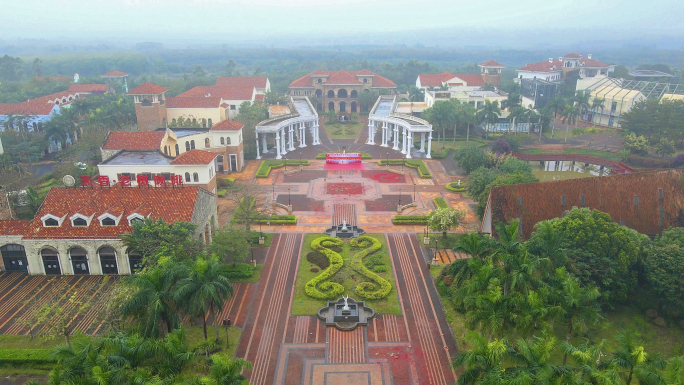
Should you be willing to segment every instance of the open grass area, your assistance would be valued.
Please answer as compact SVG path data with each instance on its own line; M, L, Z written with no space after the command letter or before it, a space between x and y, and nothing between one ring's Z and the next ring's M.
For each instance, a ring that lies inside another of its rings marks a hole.
M253 225L252 234L251 236L255 242L254 242L250 245L255 248L262 248L269 247L271 244L274 234L272 233L267 233L265 232L261 233L258 231L259 227L258 223L257 225ZM264 243L262 244L258 244L258 238L260 234L263 234L264 238ZM267 226L262 226L262 228L267 228Z
M364 126L364 124L360 122L354 123L349 122L345 124L335 123L325 123L324 125L326 130L330 136L334 139L355 139L359 132Z
M322 269L307 260L306 255L312 251L311 242L322 235L318 234L306 234L304 240L295 285L292 309L292 315L315 315L319 309L325 305L327 301L315 299L305 295L305 283L322 273ZM377 255L388 271L377 274L391 283L392 289L388 297L378 300L366 300L366 304L373 308L377 314L401 314L392 266L384 234L365 234L376 239L382 244L382 248L364 259L364 263L370 258ZM345 240L342 249L343 266L330 280L342 284L345 288L344 295L348 295L356 300L365 300L362 298L356 296L353 289L362 282L367 280L351 268L351 257L360 250L351 247L349 240ZM313 273L311 269L319 270Z
M438 144L437 140L433 139L432 144L432 149L433 151L444 148L447 149L457 149L468 146L473 145L480 147L487 145L490 142L480 139L475 139L471 138L466 142L465 138L459 138L455 141L447 139L442 141ZM418 139L415 143L419 143ZM427 149L427 142L426 147Z

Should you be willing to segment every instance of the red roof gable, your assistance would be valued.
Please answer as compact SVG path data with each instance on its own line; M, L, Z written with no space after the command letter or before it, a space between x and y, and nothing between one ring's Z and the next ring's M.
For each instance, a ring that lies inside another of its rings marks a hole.
M594 59L582 58L581 60L580 58L580 63L584 65L586 67L609 67L610 65L600 61Z
M233 131L242 129L244 126L242 123L234 121L229 120L225 120L220 122L213 125L214 126L210 128L210 130L219 131Z
M484 80L480 74L453 74L447 71L440 74L421 74L419 75L421 87L441 87L443 83L456 77L464 81L470 87L484 86L485 83Z
M126 217L135 212L138 207L149 207L148 212L153 219L161 218L170 223L178 221L191 221L200 187L192 186L171 188L161 187L139 188L125 188L121 187L101 188L82 187L78 188L52 188L28 228L24 237L30 239L85 238L118 238L121 234L133 231ZM98 210L94 213L94 217L89 226L83 227L73 227L67 216L60 227L44 227L40 219L48 213L59 217L73 215L92 201L98 202ZM101 226L96 217L108 212L109 208L122 214L117 226ZM138 213L146 217L146 213Z
M107 84L70 84L68 91L74 92L95 93L101 93L106 92L109 87Z
M221 102L221 98L212 96L213 97L193 96L186 96L184 97L170 97L166 98L166 104L167 108L218 108Z
M168 88L163 87L149 82L146 82L135 88L127 93L129 95L149 95L160 94L168 91Z
M486 67L491 67L504 68L505 66L493 60L490 60L479 64L479 66Z
M263 94L258 94L256 95L255 96L255 100L264 101L265 99L265 95Z
M518 69L520 71L547 72L562 71L563 62L556 59L551 60L553 61L548 61L548 60L540 62L527 64L525 66Z
M178 156L170 162L170 164L177 165L205 165L211 163L219 154L195 149L194 149L185 152Z
M110 131L101 149L110 150L128 150L149 151L154 150L158 151L161 147L161 143L165 135L165 131L134 132L128 131Z
M396 86L394 82L386 78L376 74L366 69L359 71L347 71L343 70L339 71L324 71L320 69L316 71L299 78L290 83L290 88L313 88L311 76L316 75L328 75L328 78L324 84L339 85L358 85L363 84L357 77L358 75L373 76L372 88L395 88Z
M55 107L55 101L57 101L59 105L67 105L71 103L73 99L78 98L78 92L66 91L62 91L55 93L19 103L8 103L0 104L0 115L49 115Z
M217 97L226 100L236 100L251 101L254 93L254 87L226 87L214 85L215 86L197 86L177 96L178 97Z
M30 220L0 220L0 235L4 236L11 235L24 235L26 232L31 222Z
M218 77L215 83L215 86L224 87L247 88L258 88L265 89L267 85L268 81L268 77Z
M124 72L114 70L101 75L101 77L123 77L128 76L128 74Z
M326 84L331 85L357 85L363 83L354 75L356 74L342 70L335 72L330 72L328 80L327 79Z

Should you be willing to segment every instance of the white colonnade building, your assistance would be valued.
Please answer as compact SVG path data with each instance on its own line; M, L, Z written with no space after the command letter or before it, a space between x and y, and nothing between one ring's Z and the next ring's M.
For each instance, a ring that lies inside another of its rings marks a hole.
M415 135L420 132L420 146L419 153L425 154L425 158L431 158L432 125L425 120L411 115L394 112L397 104L396 96L380 96L369 115L368 136L367 144L371 145L375 145L375 137L378 129L382 130L380 146L385 147L391 146L393 150L399 150L408 159L412 158L411 152L414 146ZM425 143L427 138L427 150Z
M290 151L295 151L295 141L298 147L302 148L307 146L306 142L307 138L307 130L312 140L312 145L316 145L320 144L318 120L318 115L315 109L307 97L290 97L289 108L289 113L281 115L274 116L257 124L255 129L256 137L257 159L261 159L263 154L274 150L272 147L269 151L267 140L267 135L274 135L276 159L280 159Z

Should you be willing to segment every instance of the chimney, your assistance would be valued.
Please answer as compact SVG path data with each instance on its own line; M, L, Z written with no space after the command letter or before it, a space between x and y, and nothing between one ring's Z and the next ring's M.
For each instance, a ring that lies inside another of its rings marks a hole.
M553 58L549 58L549 63L552 63L553 62Z
M562 61L562 57L558 57L560 58L557 60Z
M592 58L592 54L588 54L587 58L590 59Z

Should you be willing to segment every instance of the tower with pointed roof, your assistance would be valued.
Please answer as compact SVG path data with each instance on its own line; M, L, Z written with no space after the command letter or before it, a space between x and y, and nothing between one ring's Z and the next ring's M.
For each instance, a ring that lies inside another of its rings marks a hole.
M167 120L167 114L165 100L165 93L169 89L147 82L127 92L127 95L133 95L138 127L140 131L153 131L160 127L166 126Z
M481 75L486 85L487 84L491 84L496 87L500 86L501 79L501 75L502 71L505 66L493 60L491 60L478 64L481 71Z

